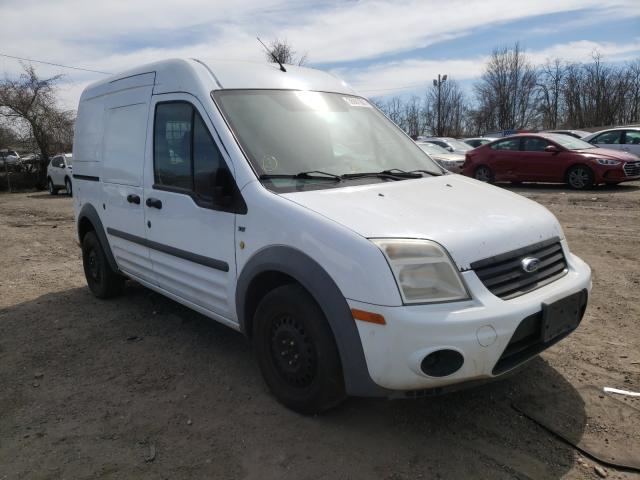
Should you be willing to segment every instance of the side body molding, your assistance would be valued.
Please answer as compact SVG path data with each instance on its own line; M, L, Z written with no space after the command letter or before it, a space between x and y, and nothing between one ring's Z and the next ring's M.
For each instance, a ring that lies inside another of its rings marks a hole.
M77 219L78 239L82 238L80 228L83 218L88 219L94 227L96 234L105 253L108 261L112 269L117 272L119 270L107 239L106 235L106 231L94 206L89 203L85 203L81 209Z
M284 273L298 281L315 299L325 314L336 341L342 364L346 390L348 394L355 396L389 396L390 391L374 383L368 371L361 341L356 325L347 302L336 284L326 271L314 260L299 250L287 246L279 245L260 249L245 265L238 279L236 291L236 307L241 330L247 334L247 324L252 320L245 317L245 300L252 280L259 274L272 271Z

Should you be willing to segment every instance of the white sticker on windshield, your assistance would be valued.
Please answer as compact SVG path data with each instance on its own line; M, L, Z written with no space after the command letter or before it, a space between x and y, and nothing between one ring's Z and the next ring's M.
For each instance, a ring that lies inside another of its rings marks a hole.
M342 97L350 106L355 107L366 107L371 108L371 105L365 100L361 98L357 97Z

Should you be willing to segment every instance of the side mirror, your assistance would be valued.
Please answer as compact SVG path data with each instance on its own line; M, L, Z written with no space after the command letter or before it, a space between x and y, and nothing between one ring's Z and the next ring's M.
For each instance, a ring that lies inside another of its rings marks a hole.
M450 152L454 152L454 148L449 146L448 148L447 146L447 150Z
M545 152L552 153L558 153L561 151L554 145L547 145L544 149Z

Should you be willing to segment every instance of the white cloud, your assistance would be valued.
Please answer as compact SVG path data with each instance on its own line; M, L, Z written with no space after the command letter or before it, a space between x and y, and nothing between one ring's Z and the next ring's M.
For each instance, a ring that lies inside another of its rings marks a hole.
M178 56L261 60L265 57L254 36L259 33L265 39L286 38L301 52L308 52L313 63L346 63L340 72L358 88L365 90L390 88L422 81L436 73L448 71L455 78L473 78L479 74L484 58L432 61L420 59L391 63L381 61L388 55L415 50L499 24L541 15L587 9L608 17L624 9L626 18L640 16L640 7L636 0L538 0L534 2L515 2L511 0L396 0L350 1L326 0L318 2L295 0L158 0L152 3L136 0L114 0L99 2L80 0L0 0L0 16L3 26L0 30L0 53L4 53L111 72L118 72L146 62ZM38 66L43 75L65 73L65 104L75 105L81 86L101 76L53 67ZM0 72L17 73L20 68L16 61L0 58ZM348 68L348 61L370 64L361 69ZM581 51L591 48L587 43L578 43L570 48ZM538 54L554 54L552 49ZM626 55L619 50L615 55Z

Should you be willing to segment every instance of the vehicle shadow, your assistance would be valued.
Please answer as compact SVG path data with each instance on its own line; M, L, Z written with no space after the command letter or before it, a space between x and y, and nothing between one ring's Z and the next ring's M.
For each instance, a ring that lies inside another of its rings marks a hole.
M50 195L47 191L35 193L28 195L27 194L27 198L36 199L52 199L50 200L59 199L67 199L72 198L65 193L67 192L63 189L55 195Z
M123 296L107 301L97 300L83 286L46 294L32 300L0 310L0 386L0 445L0 463L17 476L34 468L32 459L37 454L39 469L73 477L104 470L120 477L180 477L213 475L230 478L463 478L561 478L573 465L575 450L511 408L512 400L522 395L562 391L577 417L575 436L579 439L586 424L583 401L568 381L542 358L533 359L527 367L505 380L442 396L412 400L352 398L333 410L316 417L301 416L280 406L266 390L245 337L133 282L128 282ZM147 461L151 444L156 459Z
M573 190L564 184L542 183L523 183L519 184L505 183L496 183L495 185L515 192L522 191L535 191L566 192L574 194L582 194L586 195L590 194L603 192L612 193L628 193L640 190L640 186L637 181L615 185L599 185L589 189L583 190Z

